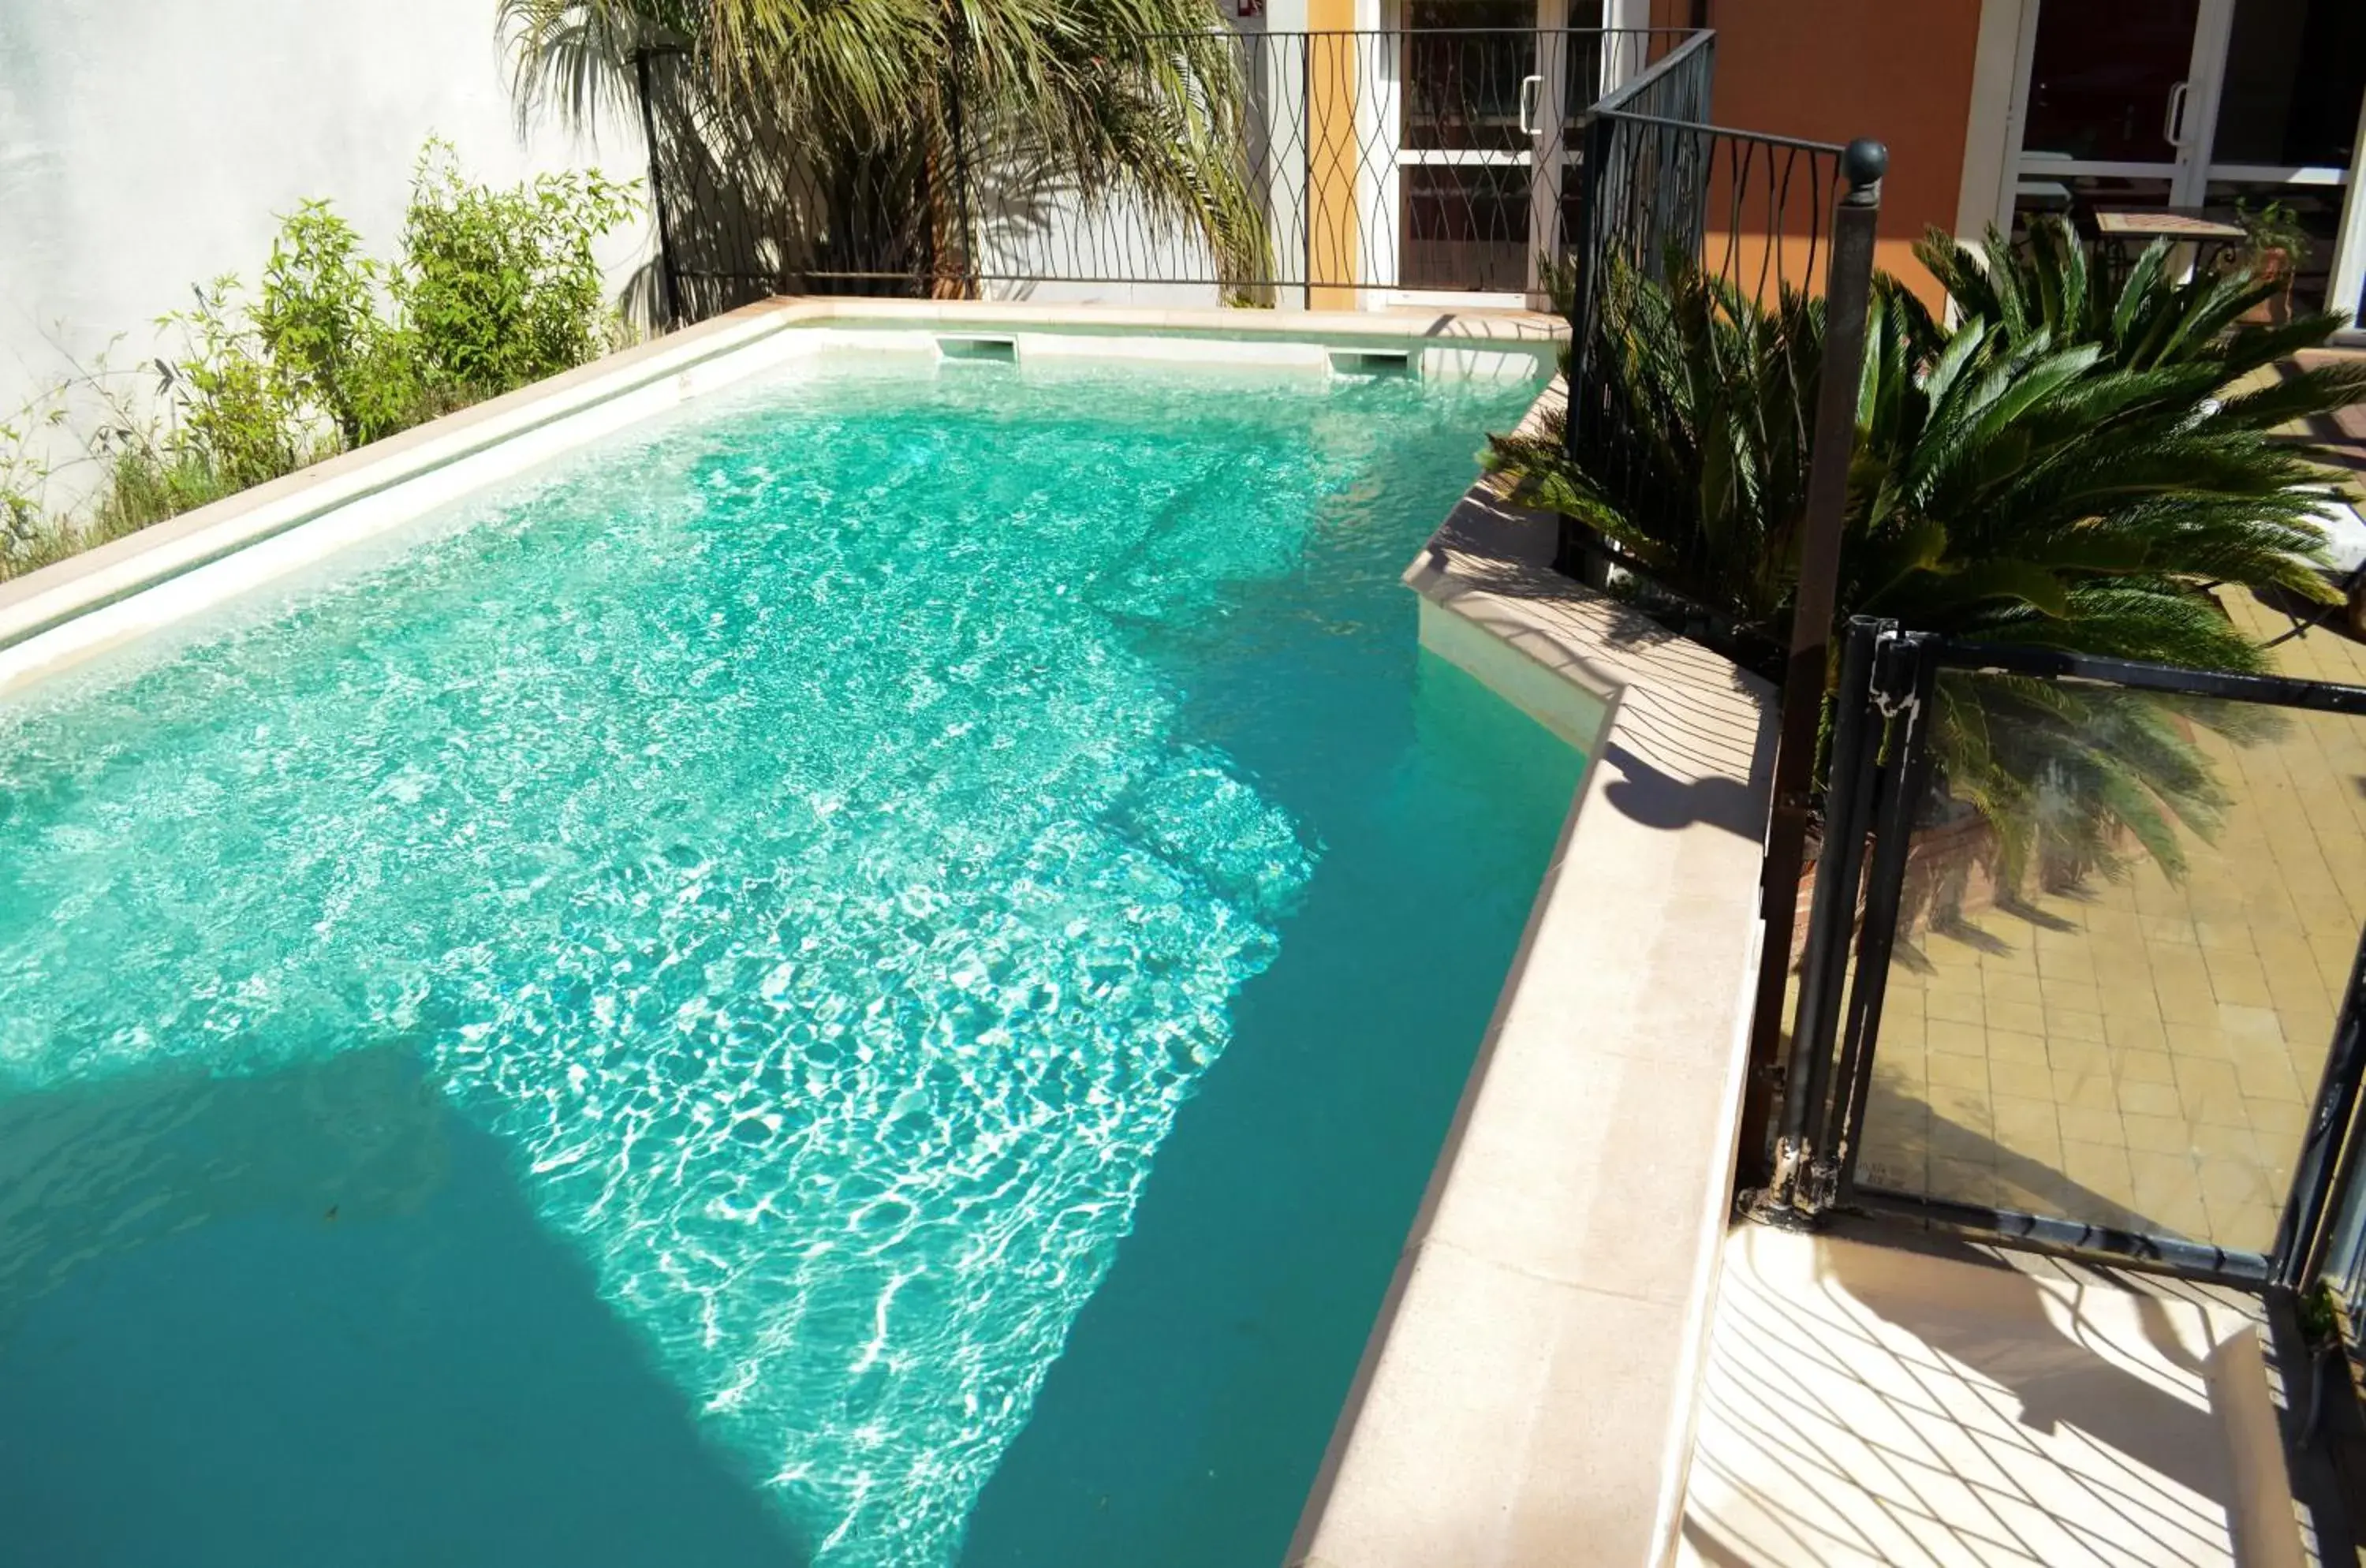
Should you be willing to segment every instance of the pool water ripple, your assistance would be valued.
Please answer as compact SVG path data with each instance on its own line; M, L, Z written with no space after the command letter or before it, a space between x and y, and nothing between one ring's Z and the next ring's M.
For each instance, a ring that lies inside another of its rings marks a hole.
M1353 493L1391 428L1456 415L1451 394L1097 374L1033 383L983 367L937 378L849 374L739 393L478 502L394 560L231 622L163 662L76 679L0 714L0 1096L185 1061L227 1077L399 1042L466 1115L506 1142L544 1224L570 1237L718 1443L779 1498L822 1564L940 1563L1113 1252L1177 1110L1230 1038L1230 998L1267 964L1324 848L1228 756L1183 725L1177 675L1144 651L1167 627L1199 635L1237 611L1234 587L1297 571L1310 529Z

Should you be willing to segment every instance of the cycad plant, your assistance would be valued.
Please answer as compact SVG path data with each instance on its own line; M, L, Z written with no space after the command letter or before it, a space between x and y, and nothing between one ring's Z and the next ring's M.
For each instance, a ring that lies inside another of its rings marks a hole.
M2167 244L2151 245L2116 279L2091 268L2085 247L2067 219L2049 215L2034 220L2026 242L2012 245L1992 229L1977 249L1935 230L1916 246L1916 256L1945 289L1960 313L1985 321L2008 342L2044 333L2057 344L2096 344L2112 365L2134 370L2207 364L2227 385L2324 341L2348 324L2348 315L2335 311L2306 312L2275 327L2245 323L2241 318L2285 287L2283 278L2264 275L2247 259L2179 278ZM2286 392L2295 417L2318 411L2327 395L2347 401L2340 379L2304 374L2289 378Z
M548 103L583 119L606 101L629 102L637 51L650 48L685 51L700 85L704 127L731 127L730 198L798 231L763 238L826 256L831 271L927 276L941 293L961 293L980 262L969 253L975 192L989 187L1065 205L1091 219L1121 201L1204 239L1228 279L1266 276L1267 232L1247 177L1246 87L1233 38L1208 0L501 0L502 28L514 51L521 107ZM749 189L780 195L779 200L750 200Z
M1725 623L1710 634L1746 649L1776 647L1777 625L1789 601L1808 462L1808 425L1823 332L1822 302L1787 292L1774 310L1763 310L1732 285L1675 261L1664 284L1614 261L1597 299L1599 378L1583 426L1585 438L1574 460L1564 447L1565 422L1553 416L1534 437L1498 437L1492 442L1492 466L1517 476L1527 502L1570 518L1606 543L1656 584Z
M2366 395L2366 370L2318 369L2254 390L2237 384L2340 324L2325 315L2270 330L2233 326L2259 287L2241 273L2177 281L2156 246L2113 288L2090 276L2077 244L2048 237L2019 253L1993 241L1984 259L1934 235L1922 254L1959 294L1959 322L1949 330L1893 279L1876 282L1848 499L1838 602L1841 615L1875 615L1958 638L2247 671L2265 661L2203 590L2215 582L2326 599L2315 511L2325 479L2305 448L2271 437L2276 426ZM1592 428L1572 457L1555 428L1538 440L1496 440L1491 457L1526 500L1582 524L1663 588L1724 622L1736 656L1760 662L1787 637L1823 328L1820 306L1794 295L1768 307L1675 257L1661 279L1625 270L1605 279L1594 385L1579 389ZM1947 683L1934 742L1945 784L1995 824L2008 877L2036 864L2053 880L2107 865L2131 839L2175 873L2183 864L2173 823L2208 836L2225 797L2190 737L2192 724L2228 728L2227 707L1982 676Z

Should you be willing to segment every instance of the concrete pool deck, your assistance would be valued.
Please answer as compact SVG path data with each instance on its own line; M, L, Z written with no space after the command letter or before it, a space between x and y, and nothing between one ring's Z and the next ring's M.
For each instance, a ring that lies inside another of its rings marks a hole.
M1422 600L1422 640L1573 742L1590 760L1587 773L1289 1560L1310 1568L1661 1562L1674 1547L1698 1375L1728 1209L1759 924L1759 863L1774 747L1774 695L1761 680L1549 569L1553 529L1504 505L1482 481L1447 522L1406 575Z
M2262 1303L2238 1292L1950 1241L1922 1251L1743 1224L1729 1237L1677 1568L1904 1568L1990 1565L2297 1568L2309 1558L2278 1438L2278 1385L2262 1354Z

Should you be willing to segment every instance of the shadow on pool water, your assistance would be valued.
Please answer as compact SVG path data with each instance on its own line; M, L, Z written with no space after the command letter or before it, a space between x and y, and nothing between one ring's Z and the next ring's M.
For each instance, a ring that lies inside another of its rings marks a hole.
M1286 701L1247 705L1212 692L1209 705L1263 716L1222 740L1325 840L1322 871L1283 931L1279 957L1234 999L1234 1039L1169 1133L1114 1267L1076 1320L1022 1430L970 1520L963 1568L1228 1568L1280 1562L1510 963L1583 759L1443 660L1422 654L1410 688L1377 694L1358 723L1329 727L1349 750L1318 753L1290 741L1306 730ZM1306 701L1341 697L1345 686L1309 685Z
M760 1492L701 1438L687 1403L604 1303L581 1256L535 1216L499 1144L454 1114L404 1043L346 1052L250 1079L184 1072L125 1075L0 1102L0 1563L12 1568L524 1568L530 1564L798 1565L809 1556Z

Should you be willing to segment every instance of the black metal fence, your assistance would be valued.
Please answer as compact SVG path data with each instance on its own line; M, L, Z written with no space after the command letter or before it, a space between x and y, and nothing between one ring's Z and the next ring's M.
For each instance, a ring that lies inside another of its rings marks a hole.
M1637 386L1638 350L1662 346L1711 354L1726 344L1710 341L1654 343L1651 306L1675 273L1684 273L1712 299L1717 335L1764 355L1780 380L1771 404L1799 412L1771 468L1804 484L1812 441L1807 419L1820 358L1786 351L1799 321L1784 317L1785 302L1820 296L1830 280L1835 204L1848 190L1845 147L1718 127L1710 121L1715 37L1700 32L1603 96L1586 120L1581 165L1586 181L1575 202L1585 238L1575 253L1570 446L1582 467L1645 529L1664 535L1677 530L1697 501L1691 452L1666 446L1664 415ZM1573 522L1564 530L1564 568L1581 571L1580 555L1611 547Z
M717 95L688 56L650 51L636 60L652 154L650 173L673 317L689 321L778 292L1020 296L1042 285L1194 286L1242 303L1358 307L1397 291L1514 296L1540 305L1565 292L1571 260L1594 232L1583 214L1589 114L1605 93L1640 77L1697 34L1660 29L1416 28L1330 32L1229 32L1137 40L1189 58L1212 99L1237 106L1234 142L1214 152L1254 210L1247 241L1133 189L1076 190L1050 158L997 132L991 107L950 62L939 102L919 117L941 130L880 150L822 146L746 94Z
M2346 1193L2360 1161L2356 1133L2366 1049L2366 961L2353 903L2366 832L2325 760L2366 752L2366 688L1955 642L1860 618L1849 627L1841 661L1822 843L1800 980L1769 1213L1879 1212L2159 1265L2198 1276L2303 1291L2325 1273L2350 1286L2366 1277L2366 1201Z

